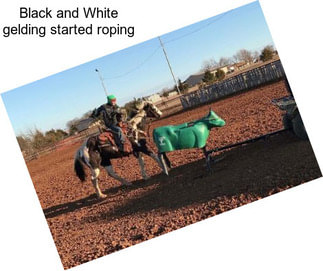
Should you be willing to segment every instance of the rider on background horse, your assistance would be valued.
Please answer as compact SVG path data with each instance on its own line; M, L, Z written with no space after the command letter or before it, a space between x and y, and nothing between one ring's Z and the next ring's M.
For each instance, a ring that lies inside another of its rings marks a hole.
M107 98L107 103L102 105L98 108L96 109L92 112L91 117L97 117L101 115L102 114L105 125L108 129L112 130L116 136L115 139L116 139L116 143L120 151L122 152L126 151L124 149L125 137L120 126L120 124L122 120L122 114L120 108L117 104L117 100L115 96L116 95L108 95Z

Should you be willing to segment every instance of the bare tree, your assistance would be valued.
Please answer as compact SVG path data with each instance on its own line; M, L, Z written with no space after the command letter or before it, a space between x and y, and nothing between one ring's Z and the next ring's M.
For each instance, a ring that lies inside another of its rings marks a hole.
M236 54L231 57L233 63L238 63L239 62L238 55Z
M32 152L32 143L31 139L27 136L23 134L20 135L16 137L16 138L18 142L20 148L22 152L25 152L23 153L28 154Z
M43 148L48 144L48 140L47 139L43 133L42 131L35 127L34 130L29 129L29 133L28 137L31 138L31 144L33 149L37 151L41 150Z
M260 56L260 53L258 51L254 51L252 52L253 60L254 61L258 61Z
M251 63L253 60L253 56L252 52L245 49L242 49L238 51L234 57L235 58L239 61L243 61L249 63Z
M230 58L222 57L219 59L218 66L221 67L226 66L231 64L232 63Z
M218 65L218 63L216 62L214 58L210 58L209 60L205 60L202 65L201 71L205 72L212 69L216 68Z

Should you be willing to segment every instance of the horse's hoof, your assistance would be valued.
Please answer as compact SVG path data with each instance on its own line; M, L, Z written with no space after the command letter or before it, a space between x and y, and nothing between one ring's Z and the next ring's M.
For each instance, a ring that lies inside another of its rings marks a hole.
M107 195L103 194L102 193L99 197L98 195L98 199L103 199L107 198Z

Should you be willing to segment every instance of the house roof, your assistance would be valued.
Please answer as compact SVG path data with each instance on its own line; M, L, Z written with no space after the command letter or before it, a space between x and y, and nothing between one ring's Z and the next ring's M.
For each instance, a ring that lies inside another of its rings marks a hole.
M204 76L204 72L202 73L191 75L183 82L185 83L190 87L195 85L201 82Z

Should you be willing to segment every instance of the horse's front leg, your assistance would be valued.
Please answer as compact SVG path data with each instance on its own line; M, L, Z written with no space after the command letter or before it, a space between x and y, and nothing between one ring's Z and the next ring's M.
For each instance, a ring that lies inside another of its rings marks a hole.
M137 157L140 167L142 176L144 180L148 180L149 178L149 177L146 172L145 169L144 159L142 155L143 154L139 152L138 155L138 157Z
M132 185L131 183L119 176L114 172L112 165L107 166L103 167L105 168L108 174L108 175L117 180L123 185L129 186Z
M91 177L92 183L94 187L96 194L99 199L102 199L107 197L107 195L103 194L99 186L98 182L98 178L100 171L100 169L98 168L91 168L91 175L92 173Z

